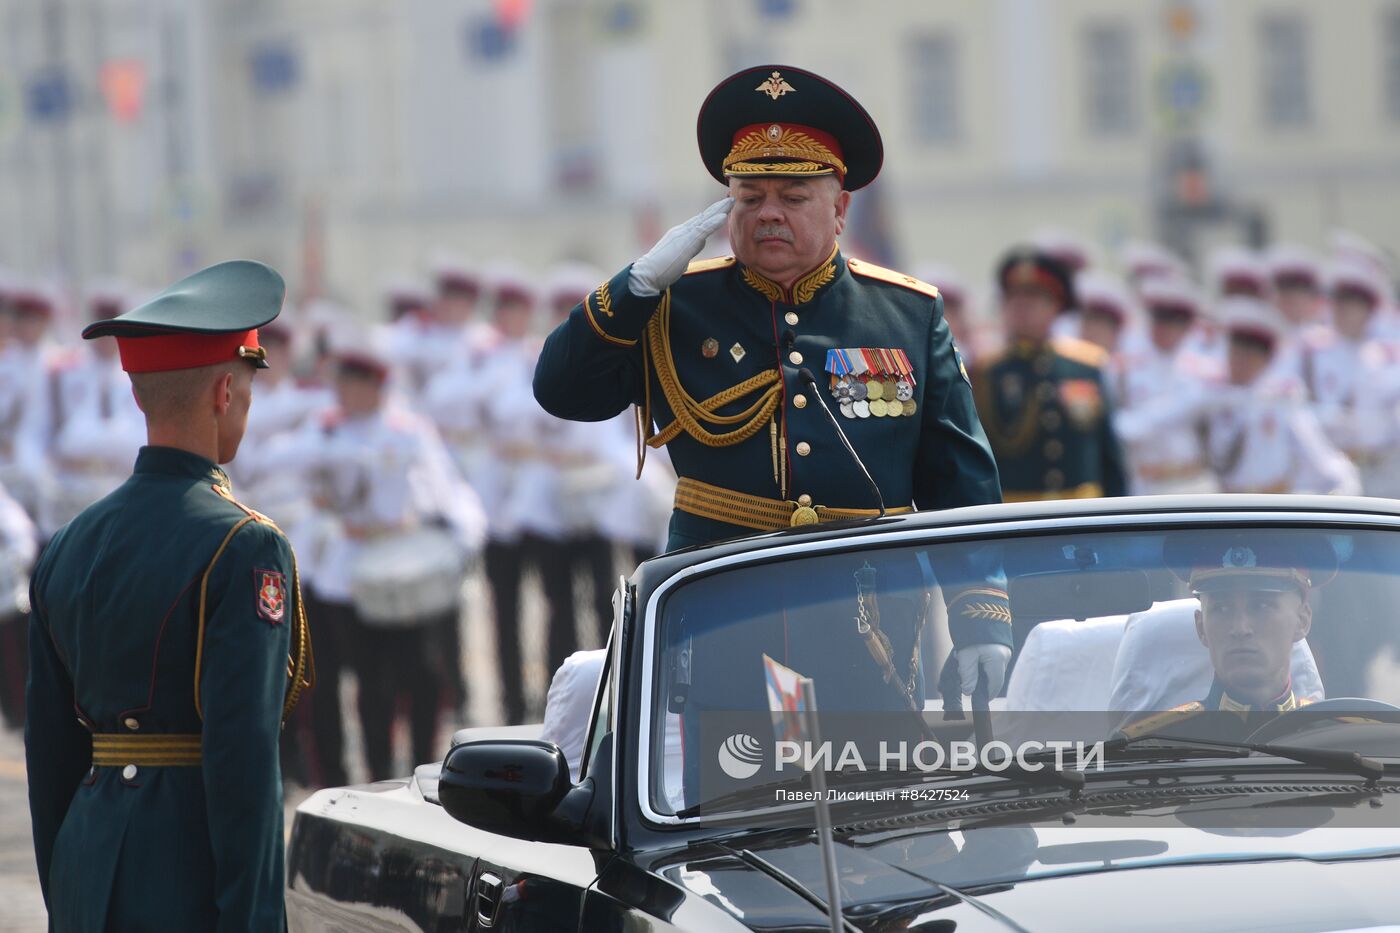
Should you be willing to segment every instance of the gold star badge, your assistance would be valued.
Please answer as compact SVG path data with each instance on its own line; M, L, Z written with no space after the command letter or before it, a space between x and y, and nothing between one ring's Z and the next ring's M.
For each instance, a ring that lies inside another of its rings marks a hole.
M755 90L769 95L771 99L776 100L785 94L796 90L775 70L766 81L758 86Z

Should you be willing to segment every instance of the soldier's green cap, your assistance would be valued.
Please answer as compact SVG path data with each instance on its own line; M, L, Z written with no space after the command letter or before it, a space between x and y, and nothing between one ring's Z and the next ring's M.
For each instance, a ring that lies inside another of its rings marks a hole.
M285 282L271 267L248 259L218 263L184 278L144 303L116 317L91 324L81 332L84 339L111 336L117 338L123 369L128 372L150 372L189 369L243 358L258 368L267 368L266 353L258 344L257 330L279 316L285 294Z
M1178 576L1187 581L1194 593L1233 591L1307 591L1331 581L1339 571L1337 553L1324 536L1308 532L1282 532L1238 531L1221 533L1185 533L1169 537L1164 545L1164 560Z
M701 106L697 123L697 134L702 160L712 175L724 185L732 177L796 177L836 175L846 190L856 190L870 183L879 173L883 159L882 139L872 117L851 95L821 76L795 67L775 64L748 68L718 83Z

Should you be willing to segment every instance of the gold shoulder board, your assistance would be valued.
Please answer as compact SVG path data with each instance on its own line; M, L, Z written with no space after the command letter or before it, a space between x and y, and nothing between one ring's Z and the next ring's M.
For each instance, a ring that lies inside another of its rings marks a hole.
M282 531L270 517L249 507L235 499L230 491L222 486L210 484L214 491L219 495L259 523L268 525L280 533Z
M1108 362L1109 354L1104 349L1095 344L1074 337L1057 337L1052 339L1051 344L1056 353L1073 361L1096 368L1101 368Z
M732 256L691 261L684 274L687 275L727 268L735 264L736 259Z
M1163 726L1189 718L1205 709L1204 705L1198 701L1193 701L1165 711L1154 713L1124 725L1120 730L1126 737L1131 738L1152 732Z
M933 298L939 297L939 291L936 286L900 272L886 268L852 257L848 262L848 267L852 273L865 277L898 285Z

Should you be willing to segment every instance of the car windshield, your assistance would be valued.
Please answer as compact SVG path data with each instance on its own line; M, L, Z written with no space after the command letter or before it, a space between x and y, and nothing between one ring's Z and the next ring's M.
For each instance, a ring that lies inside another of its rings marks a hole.
M856 541L838 550L787 553L698 575L664 591L655 599L648 744L642 785L650 813L664 819L775 807L783 781L807 787L807 765L821 768L833 786L929 786L955 775L953 740L1004 740L1023 765L1060 747L1050 741L1107 742L1099 754L1110 766L1129 751L1141 758L1143 741L1294 742L1299 712L1335 711L1338 703L1381 714L1400 697L1400 532L1372 527L1194 524L1182 520L1170 526L1129 530L1087 530L1082 526L1003 538L873 546ZM963 695L958 659L969 659L995 681L997 648L980 654L977 645L1005 643L1012 650L1008 674L985 704L991 711L976 733L981 697ZM973 756L965 769L985 776L989 759ZM821 719L793 714L814 698ZM1345 749L1386 757L1388 745ZM1346 741L1365 746L1364 731ZM924 758L910 760L923 742Z

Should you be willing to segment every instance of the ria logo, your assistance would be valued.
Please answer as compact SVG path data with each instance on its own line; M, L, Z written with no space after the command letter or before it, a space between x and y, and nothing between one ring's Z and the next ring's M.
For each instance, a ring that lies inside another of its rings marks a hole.
M743 780L753 777L760 770L762 759L762 747L757 739L747 733L736 733L723 742L718 752L718 761L725 774L736 780Z

